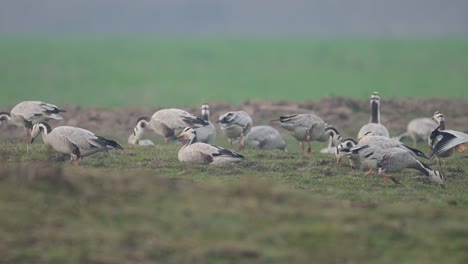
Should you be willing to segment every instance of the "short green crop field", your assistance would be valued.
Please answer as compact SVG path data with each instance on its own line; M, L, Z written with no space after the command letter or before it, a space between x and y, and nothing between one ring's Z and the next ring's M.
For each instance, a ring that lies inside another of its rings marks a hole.
M449 159L445 166L447 178L445 189L414 179L419 173L410 169L396 174L405 187L398 187L392 183L386 189L380 176L363 177L365 170L352 170L346 163L336 167L333 156L315 153L309 156L303 156L297 152L265 152L245 150L246 161L242 164L221 168L210 166L181 164L177 159L178 145L174 144L146 148L124 145L125 150L86 157L78 168L66 164L67 158L47 149L43 144L35 144L27 155L24 144L0 143L0 254L4 263L466 263L468 259L468 200L467 157L459 154Z
M319 99L328 96L347 96L357 98L367 98L372 91L377 90L385 97L438 97L459 98L468 96L468 39L407 40L403 39L337 39L323 40L315 39L191 38L87 38L83 37L67 38L16 38L0 38L0 83L2 94L0 105L4 106L28 99L49 101L60 105L71 103L84 105L117 106L176 106L199 105L205 102L220 101L236 103L250 98L295 101Z

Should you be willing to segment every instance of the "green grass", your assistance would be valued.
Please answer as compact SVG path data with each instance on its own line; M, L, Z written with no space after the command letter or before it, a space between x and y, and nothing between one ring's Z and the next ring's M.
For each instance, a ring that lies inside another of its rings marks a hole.
M458 98L468 96L468 39L340 39L320 40L316 39L194 38L79 38L41 37L33 38L5 37L0 40L0 83L3 95L0 99L0 106L10 106L19 101L33 99L48 101L61 105L68 103L108 106L176 106L197 105L207 102L222 100L235 103L252 98L297 101L340 95L367 99L371 91L378 90L385 97L441 97Z
M109 155L99 154L85 158L78 168L65 164L67 159L39 144L34 144L31 153L25 154L25 144L0 143L0 254L4 263L121 263L126 262L149 263L385 263L466 263L468 242L468 198L465 193L468 186L466 156L458 155L448 160L447 166L448 176L446 189L410 178L419 174L415 171L407 170L396 174L406 187L391 185L386 189L381 178L377 176L365 178L362 171L353 171L345 164L337 167L332 156L315 153L305 157L296 152L283 153L245 150L246 161L242 164L221 168L210 166L180 164L177 159L178 146L174 144L143 148L125 145L125 151L112 151Z

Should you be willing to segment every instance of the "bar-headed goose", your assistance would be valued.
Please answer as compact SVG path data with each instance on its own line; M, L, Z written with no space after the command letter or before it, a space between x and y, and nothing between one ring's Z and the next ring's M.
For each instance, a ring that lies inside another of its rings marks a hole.
M386 127L380 123L380 96L378 92L374 92L371 97L370 103L371 107L371 115L370 122L367 124L361 127L357 137L359 139L363 136L365 132L370 131L374 133L375 135L379 135L387 137L389 137L389 133Z
M209 124L207 125L202 127L196 128L195 129L197 133L197 137L199 142L205 142L203 143L213 144L215 140L216 136L216 130L215 126L211 123L210 118L210 114L209 105L205 104L201 106L201 111L202 119L204 120Z
M137 144L146 129L149 128L153 130L157 134L163 137L167 145L169 140L175 140L182 130L186 127L200 127L208 125L208 122L205 121L183 110L174 108L168 109L162 109L155 112L152 117L140 117L138 120L133 132L134 137L132 138L133 144Z
M60 109L56 106L51 104L39 101L24 101L19 103L11 109L10 113L2 112L0 114L0 121L7 121L19 127L22 127L26 129L27 142L30 142L31 138L31 130L34 124L35 124L53 119L58 120L64 119L58 114L61 112L65 112L65 110Z
M388 178L392 179L395 183L399 184L399 181L393 176L386 173L390 172L397 172L407 168L415 169L423 173L429 180L438 184L445 188L443 177L439 171L433 170L428 166L420 161L411 153L407 150L399 148L391 148L385 149L378 146L358 145L350 149L342 149L341 151L349 155L358 155L361 163L371 169L378 169L379 175L383 176L385 180L385 185L386 187Z
M321 118L316 115L312 114L293 114L289 115L280 116L279 122L281 127L289 131L294 138L300 142L302 153L304 153L304 146L303 142L307 142L308 145L307 152L308 154L312 151L310 142L314 140L317 141L325 141L332 137L335 145L339 144L341 137L335 128L331 127L327 127L325 122Z
M463 145L468 142L468 134L461 132L453 130L445 130L445 122L444 115L438 111L436 111L433 116L433 119L440 125L434 130L433 130L428 140L429 145L432 150L430 157L431 159L435 157L441 158L450 156L455 152L463 152L467 148Z
M397 137L397 140L401 141L403 138L408 137L412 140L413 146L414 147L416 147L418 142L427 140L432 131L437 127L437 124L433 119L429 118L417 118L410 121L407 126L407 131Z
M264 150L271 150L278 149L283 151L287 151L286 144L282 138L279 132L274 128L270 126L253 126L245 138L246 146L253 149Z
M189 140L185 143L181 148L178 153L178 158L181 162L194 163L206 164L219 165L224 165L232 163L236 163L241 161L245 158L242 155L227 149L221 147L208 144L207 143L197 142L197 133L194 128L187 127L182 131L178 137L184 137Z
M234 148L233 141L239 138L240 144L240 150L245 146L244 142L244 138L250 131L253 122L251 116L247 113L243 111L232 111L224 114L219 117L217 123L220 123L220 127L222 131L228 138L231 148Z
M74 162L77 167L79 158L85 157L100 151L106 151L109 149L124 149L116 142L96 135L92 132L82 128L67 126L61 126L51 129L50 125L45 122L41 122L34 125L31 134L31 144L37 136L42 133L42 136L44 143L50 146L60 153L71 155L70 162Z

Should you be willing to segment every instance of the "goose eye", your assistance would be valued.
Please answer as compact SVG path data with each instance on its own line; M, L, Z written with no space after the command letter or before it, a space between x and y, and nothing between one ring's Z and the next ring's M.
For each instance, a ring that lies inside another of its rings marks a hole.
M140 122L140 127L143 128L145 127L145 123L144 122Z

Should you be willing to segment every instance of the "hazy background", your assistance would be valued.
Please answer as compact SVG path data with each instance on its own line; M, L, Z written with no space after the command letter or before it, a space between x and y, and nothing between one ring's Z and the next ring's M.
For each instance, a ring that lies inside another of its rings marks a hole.
M421 36L468 35L468 1L464 0L308 0L244 0L232 1L210 0L168 0L164 1L148 0L40 0L0 0L0 33L19 34L40 34L44 33L55 34L91 34L139 33L148 34L183 34L290 35L373 35L404 36L417 35Z

